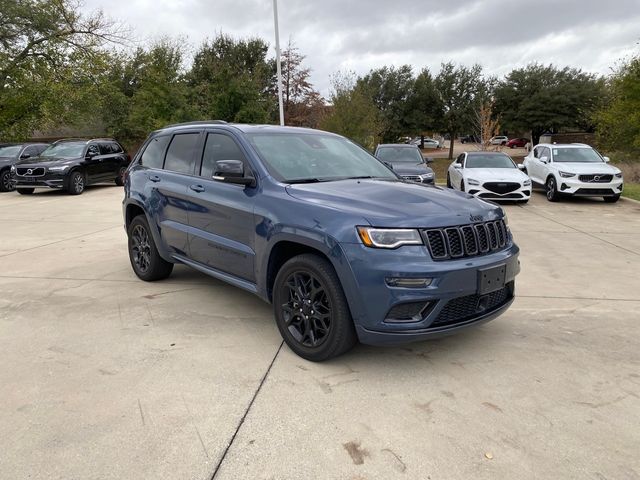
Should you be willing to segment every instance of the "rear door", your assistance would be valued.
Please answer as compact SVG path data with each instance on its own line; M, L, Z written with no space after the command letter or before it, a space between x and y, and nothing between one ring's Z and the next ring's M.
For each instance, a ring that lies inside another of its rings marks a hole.
M141 157L141 164L148 167L146 174L148 179L146 183L147 209L154 216L154 221L159 227L161 236L165 244L172 252L180 255L187 256L189 251L188 240L188 212L193 206L191 202L188 187L196 181L194 177L196 158L196 151L201 148L201 131L195 130L190 130L171 135L155 137L147 146Z
M254 264L254 248L255 230L254 211L256 188L220 182L211 179L215 171L216 160L241 160L244 164L245 176L251 175L251 166L247 160L246 152L233 136L222 131L208 130L206 134L199 173L199 178L190 185L190 198L192 206L189 211L189 223L192 228L189 239L191 259L215 269L255 283Z

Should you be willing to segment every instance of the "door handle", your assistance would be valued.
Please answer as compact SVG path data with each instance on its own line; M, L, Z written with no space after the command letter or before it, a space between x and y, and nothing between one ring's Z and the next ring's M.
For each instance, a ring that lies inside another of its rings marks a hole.
M155 182L159 182L161 180L159 176L157 175L150 175L149 178L150 181Z
M189 188L194 191L198 193L204 192L205 190L205 188L201 185L191 185Z

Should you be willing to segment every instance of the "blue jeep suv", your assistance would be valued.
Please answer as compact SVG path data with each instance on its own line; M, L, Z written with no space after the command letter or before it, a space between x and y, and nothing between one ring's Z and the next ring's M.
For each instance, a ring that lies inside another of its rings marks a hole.
M289 127L228 124L219 120L173 125L151 133L133 160L125 177L124 218L131 266L138 277L148 282L169 277L174 263L182 263L251 292L273 304L276 323L287 345L301 357L318 362L346 352L358 341L368 344L402 344L452 332L496 318L508 308L514 297L514 279L519 271L518 253L501 208L461 192L405 181L380 161L345 137L316 130Z

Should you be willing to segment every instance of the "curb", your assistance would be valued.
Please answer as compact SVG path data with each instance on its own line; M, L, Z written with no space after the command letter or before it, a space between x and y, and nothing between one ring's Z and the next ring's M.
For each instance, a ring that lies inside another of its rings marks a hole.
M629 202L634 203L640 205L640 201L638 200L632 199L621 195L620 200L624 200L625 202Z

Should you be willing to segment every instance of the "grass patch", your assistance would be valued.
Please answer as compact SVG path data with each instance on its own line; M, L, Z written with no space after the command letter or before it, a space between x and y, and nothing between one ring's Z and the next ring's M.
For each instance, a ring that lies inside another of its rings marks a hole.
M623 191L622 196L630 198L636 200L640 201L640 184L634 183L625 183Z

